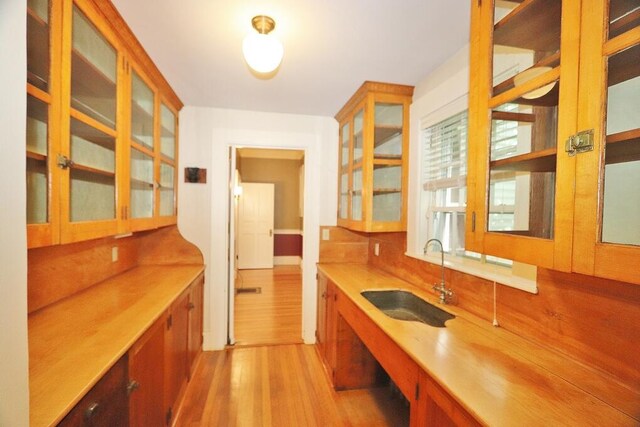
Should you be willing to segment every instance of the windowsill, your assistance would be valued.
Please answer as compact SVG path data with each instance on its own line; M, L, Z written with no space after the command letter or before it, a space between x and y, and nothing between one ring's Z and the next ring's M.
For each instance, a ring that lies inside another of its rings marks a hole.
M504 285L530 293L534 294L538 293L537 283L535 278L526 278L514 275L510 269L490 264L485 264L478 261L447 257L445 254L445 267ZM440 265L440 256L417 254L406 252L406 256L438 265Z

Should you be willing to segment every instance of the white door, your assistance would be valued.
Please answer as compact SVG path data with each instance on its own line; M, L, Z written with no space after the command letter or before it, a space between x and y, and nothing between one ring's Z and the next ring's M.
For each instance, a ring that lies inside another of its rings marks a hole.
M238 269L264 269L273 268L274 246L273 228L274 222L274 184L256 183L242 183L242 193L239 198L238 225Z

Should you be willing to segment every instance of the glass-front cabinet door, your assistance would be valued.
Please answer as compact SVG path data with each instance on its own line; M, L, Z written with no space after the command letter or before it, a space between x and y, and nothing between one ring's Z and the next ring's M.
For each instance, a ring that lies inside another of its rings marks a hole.
M160 162L159 169L158 192L157 196L159 201L158 212L160 225L164 225L175 222L176 214L176 195L177 176L176 172L177 162L177 114L164 103L160 104L160 143L159 154Z
M69 105L68 130L68 137L62 132L62 154L58 156L57 164L63 170L61 203L62 221L61 239L62 243L114 234L118 231L119 210L117 185L120 173L118 160L121 155L119 145L119 124L117 117L119 70L118 64L121 60L114 42L106 37L77 5L73 4L71 11L71 38L63 48L69 55L62 58L70 63Z
M577 163L576 192L584 197L576 198L576 228L582 232L574 238L574 271L640 284L637 262L640 252L640 1L622 0L587 1L589 12L583 15L581 58L581 76L579 100L579 130L592 131L594 150L576 155ZM603 102L592 102L596 96Z
M340 150L339 154L340 158L339 163L339 189L338 212L338 220L347 220L349 217L348 213L350 209L350 185L349 181L350 173L349 167L350 161L350 148L351 144L350 131L351 122L347 122L342 125L340 129Z
M477 91L477 96L470 96L470 115L469 152L471 175L476 178L475 191L469 193L468 246L472 250L561 270L570 269L570 247L560 242L572 241L573 189L571 185L557 185L564 177L561 171L571 171L573 160L564 155L564 141L576 131L575 96L577 91L580 12L580 2L555 0L505 1L486 1L474 11L474 19L479 21L481 36L472 47L470 91Z

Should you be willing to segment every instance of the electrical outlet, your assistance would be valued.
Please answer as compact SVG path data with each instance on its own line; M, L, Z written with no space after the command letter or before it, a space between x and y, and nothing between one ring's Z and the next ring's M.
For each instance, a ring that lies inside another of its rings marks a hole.
M112 248L112 255L111 253L112 262L117 262L118 260L118 248L119 247L115 246L113 247Z
M374 254L375 256L379 256L380 251L380 247L379 243L375 243L374 246Z
M322 240L330 240L330 229L326 228L323 228L322 231Z

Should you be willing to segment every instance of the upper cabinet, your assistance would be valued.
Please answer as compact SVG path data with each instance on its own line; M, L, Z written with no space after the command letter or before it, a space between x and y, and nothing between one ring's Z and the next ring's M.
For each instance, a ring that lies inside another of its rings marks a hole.
M368 232L401 231L406 230L407 186L409 127L409 108L413 93L413 87L409 86L372 82L365 82L344 106L336 116L339 126L338 224L349 229Z
M546 0L500 1L472 2L472 23L469 122L469 156L467 236L468 249L559 270L593 275L640 284L640 275L634 272L633 263L640 253L640 164L640 3L636 0Z
M176 223L176 189L177 116L182 104L130 32L111 3L106 0L29 0L27 10L28 44L27 117L27 200L28 246L35 247L79 241Z

